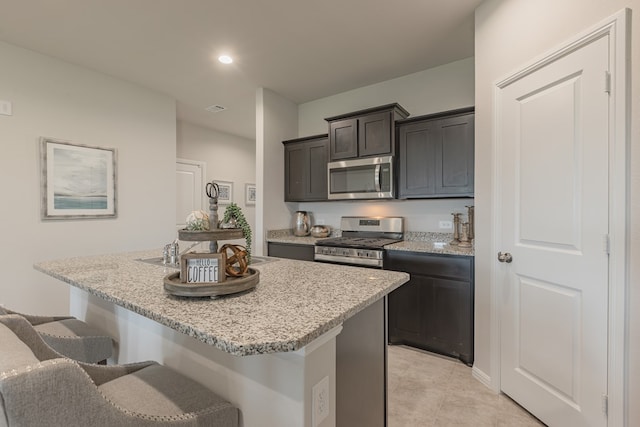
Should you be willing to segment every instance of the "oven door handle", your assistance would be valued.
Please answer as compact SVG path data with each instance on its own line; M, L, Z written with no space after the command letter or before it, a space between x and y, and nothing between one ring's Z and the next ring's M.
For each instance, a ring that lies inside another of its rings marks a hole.
M374 177L375 188L376 192L380 192L381 190L381 186L380 182L381 182L380 178L381 172L381 164L377 164L375 168Z

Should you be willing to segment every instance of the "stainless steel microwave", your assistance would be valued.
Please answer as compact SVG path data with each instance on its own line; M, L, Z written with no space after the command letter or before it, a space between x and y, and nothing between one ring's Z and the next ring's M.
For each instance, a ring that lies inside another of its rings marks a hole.
M394 177L393 172L394 168L392 155L391 156L377 157L338 161L328 163L328 200L375 199L389 199L394 198Z

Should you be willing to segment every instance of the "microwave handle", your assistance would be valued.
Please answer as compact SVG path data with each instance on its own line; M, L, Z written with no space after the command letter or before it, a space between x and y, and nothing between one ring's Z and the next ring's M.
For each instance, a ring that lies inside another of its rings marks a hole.
M375 168L374 176L375 190L378 192L382 191L381 190L380 180L381 168L381 164L377 164Z

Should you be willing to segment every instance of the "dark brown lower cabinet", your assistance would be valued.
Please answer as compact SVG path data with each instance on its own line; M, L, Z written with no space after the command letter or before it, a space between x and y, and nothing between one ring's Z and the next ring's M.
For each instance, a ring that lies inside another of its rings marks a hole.
M469 366L473 365L473 307L474 297L473 274L473 257L450 255L440 255L399 251L387 251L385 261L385 269L408 272L411 276L410 280L388 296L388 332L390 344L404 344L458 358Z
M314 245L291 244L274 242L268 242L268 256L273 257L293 259L307 261L314 261Z

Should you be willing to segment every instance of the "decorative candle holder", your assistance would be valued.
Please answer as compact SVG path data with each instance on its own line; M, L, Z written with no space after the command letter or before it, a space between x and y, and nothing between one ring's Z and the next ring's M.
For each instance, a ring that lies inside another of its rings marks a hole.
M450 241L449 244L454 246L459 245L460 241L460 213L452 213L453 219L453 240Z
M474 228L474 206L465 206L468 210L468 218L469 228L468 237L471 242L475 237Z
M469 224L470 223L466 222L462 224L462 236L458 245L461 248L468 248L472 247L472 245L469 239Z

